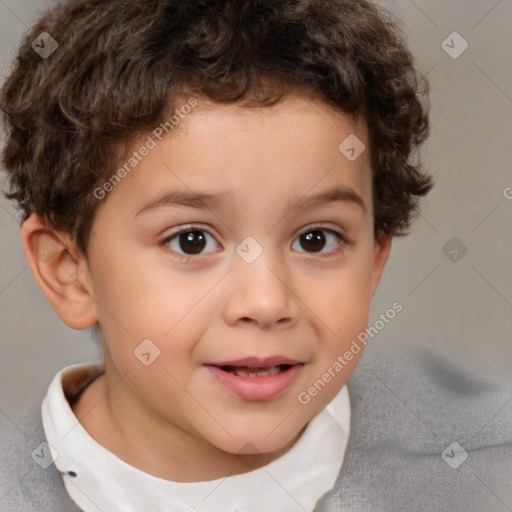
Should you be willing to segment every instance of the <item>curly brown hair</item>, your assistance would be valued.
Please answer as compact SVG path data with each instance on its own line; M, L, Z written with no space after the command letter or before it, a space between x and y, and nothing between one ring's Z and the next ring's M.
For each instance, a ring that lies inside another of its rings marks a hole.
M428 107L428 81L415 68L411 52L407 48L402 22L389 11L366 0L69 0L47 10L23 39L11 71L2 88L0 98L3 125L7 136L1 160L9 176L10 189L6 196L17 201L24 221L32 212L42 217L51 229L67 232L85 255L94 216L100 204L91 191L107 182L119 159L118 148L157 127L177 106L177 99L193 93L221 104L238 102L245 107L272 106L293 89L311 92L342 113L364 118L368 127L373 183L375 235L405 235L418 209L418 199L429 191L434 182L412 158L429 134ZM47 58L40 57L31 44L44 31L58 38L58 48Z

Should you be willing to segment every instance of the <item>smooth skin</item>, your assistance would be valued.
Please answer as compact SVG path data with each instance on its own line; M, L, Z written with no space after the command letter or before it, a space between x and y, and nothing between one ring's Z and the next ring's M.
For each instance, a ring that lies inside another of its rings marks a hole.
M105 358L105 373L86 388L72 409L85 429L99 443L130 465L160 478L183 482L204 481L249 471L267 464L290 449L310 422L335 397L358 363L362 350L305 406L296 398L322 376L367 326L370 304L391 248L391 237L375 240L369 146L366 124L338 112L315 97L294 93L269 108L244 108L238 105L219 105L198 97L198 106L137 165L102 201L94 221L87 257L76 250L67 235L49 230L35 213L25 221L21 233L23 248L36 282L65 325L84 330L99 322ZM304 363L296 380L279 398L261 401L244 400L222 387L204 364L253 356L262 358L281 354ZM148 203L171 191L230 195L216 203L166 204L137 213ZM292 208L290 202L337 188L344 190L339 200ZM346 158L337 148L349 134L355 134L367 148L354 162ZM160 350L160 356L146 367L133 352L147 338ZM250 236L264 252L250 264L235 251ZM193 246L175 232L191 225L196 232ZM255 453L249 467L241 454Z

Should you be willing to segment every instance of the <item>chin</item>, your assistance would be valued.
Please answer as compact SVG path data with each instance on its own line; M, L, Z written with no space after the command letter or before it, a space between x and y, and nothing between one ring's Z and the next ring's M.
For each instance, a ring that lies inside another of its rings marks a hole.
M238 431L230 431L231 437L225 433L221 438L209 438L208 441L222 451L233 454L270 454L281 450L294 441L304 427L299 426L291 431L289 426L286 432L282 432L268 433L273 431L271 428L263 432L261 428L257 429L241 429ZM276 422L275 429L279 422Z

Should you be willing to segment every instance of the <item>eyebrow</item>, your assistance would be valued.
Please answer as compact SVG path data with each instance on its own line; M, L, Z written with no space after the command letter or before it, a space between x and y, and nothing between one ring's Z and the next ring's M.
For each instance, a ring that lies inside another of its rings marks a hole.
M164 194L156 198L151 200L142 206L134 216L137 216L154 209L165 206L170 207L178 207L182 206L200 209L208 209L216 207L232 198L232 196L224 192L215 194L202 192L184 191L175 190ZM342 202L351 203L360 207L363 213L366 214L367 210L366 206L362 198L353 190L347 187L339 186L338 187L319 193L312 195L305 195L300 197L292 198L288 204L287 211L296 211L337 202Z
M291 211L295 211L336 202L343 202L359 206L365 215L367 211L366 206L360 195L350 188L342 186L335 187L336 188L312 195L306 195L292 200L287 208Z

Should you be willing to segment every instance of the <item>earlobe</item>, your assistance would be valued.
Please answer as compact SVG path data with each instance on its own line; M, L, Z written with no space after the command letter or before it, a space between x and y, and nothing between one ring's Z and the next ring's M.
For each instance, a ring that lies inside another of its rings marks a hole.
M375 241L375 250L374 255L373 270L371 290L371 297L373 297L379 283L381 276L390 253L392 240L392 236L384 236Z
M67 236L48 229L40 217L33 213L21 226L21 240L25 256L35 281L62 321L71 328L82 330L95 325L98 321L90 288L90 283L86 258L76 249Z

